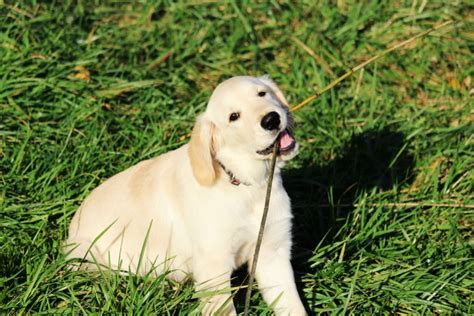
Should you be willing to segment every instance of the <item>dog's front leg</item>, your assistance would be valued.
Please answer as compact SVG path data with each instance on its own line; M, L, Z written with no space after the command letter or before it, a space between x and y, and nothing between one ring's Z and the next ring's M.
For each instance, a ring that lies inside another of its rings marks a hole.
M256 271L256 277L260 290L265 301L272 306L276 315L306 315L305 309L300 299L297 291L292 268L290 261L290 250L283 248L276 249L270 246L262 244L257 266Z
M231 265L222 258L218 257L214 254L210 254L200 253L199 257L193 260L193 274L196 285L196 290L199 291L202 296L201 300L204 304L204 307L202 311L203 315L237 315L231 296L231 281L230 283L232 269Z

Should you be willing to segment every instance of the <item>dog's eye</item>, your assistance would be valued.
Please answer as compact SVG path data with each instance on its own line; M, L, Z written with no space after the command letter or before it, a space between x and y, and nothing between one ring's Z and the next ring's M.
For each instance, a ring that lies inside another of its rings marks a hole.
M234 113L231 113L229 117L229 121L237 121L235 120L239 119L240 115L240 113L236 112L232 112Z
M265 91L262 91L258 92L258 94L259 97L263 97L267 94L266 93Z

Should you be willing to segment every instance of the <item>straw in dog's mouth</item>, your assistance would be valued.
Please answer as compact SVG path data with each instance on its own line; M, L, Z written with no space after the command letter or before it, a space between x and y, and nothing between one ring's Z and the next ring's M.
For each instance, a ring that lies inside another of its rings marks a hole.
M273 149L273 147L278 141L279 147L278 155L284 155L289 153L295 148L296 144L296 142L294 138L291 134L288 129L283 130L285 131L280 132L280 133L276 139L271 145L264 149L256 152L261 155L267 155L271 153Z

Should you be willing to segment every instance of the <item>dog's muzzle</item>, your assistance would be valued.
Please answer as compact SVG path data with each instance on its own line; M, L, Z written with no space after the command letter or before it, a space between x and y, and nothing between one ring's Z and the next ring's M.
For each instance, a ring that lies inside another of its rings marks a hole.
M280 133L276 139L271 145L264 149L256 152L261 155L269 155L273 150L273 146L278 142L279 147L278 154L279 155L284 155L288 154L292 152L296 146L296 141L288 129L286 129L281 132Z

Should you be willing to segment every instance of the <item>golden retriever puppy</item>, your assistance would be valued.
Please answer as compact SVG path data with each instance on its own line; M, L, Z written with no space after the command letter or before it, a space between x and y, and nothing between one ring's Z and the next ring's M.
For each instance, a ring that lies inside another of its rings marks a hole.
M138 164L110 178L93 191L76 212L70 225L66 250L68 258L82 258L90 262L81 264L83 268L93 269L97 263L118 270L141 274L152 272L157 275L165 273L171 278L179 281L190 275L196 283L197 290L216 291L215 295L203 299L203 314L209 315L217 311L223 314L237 314L231 299L230 284L231 272L244 263L251 263L263 210L270 161L273 145L279 143L279 156L274 178L269 212L256 272L257 283L264 299L274 310L277 315L306 315L305 310L298 295L290 262L292 213L289 198L283 187L280 171L284 161L295 157L298 145L291 133L292 121L285 98L277 86L266 76L260 78L241 76L224 81L213 92L205 112L198 117L189 143L175 150Z

